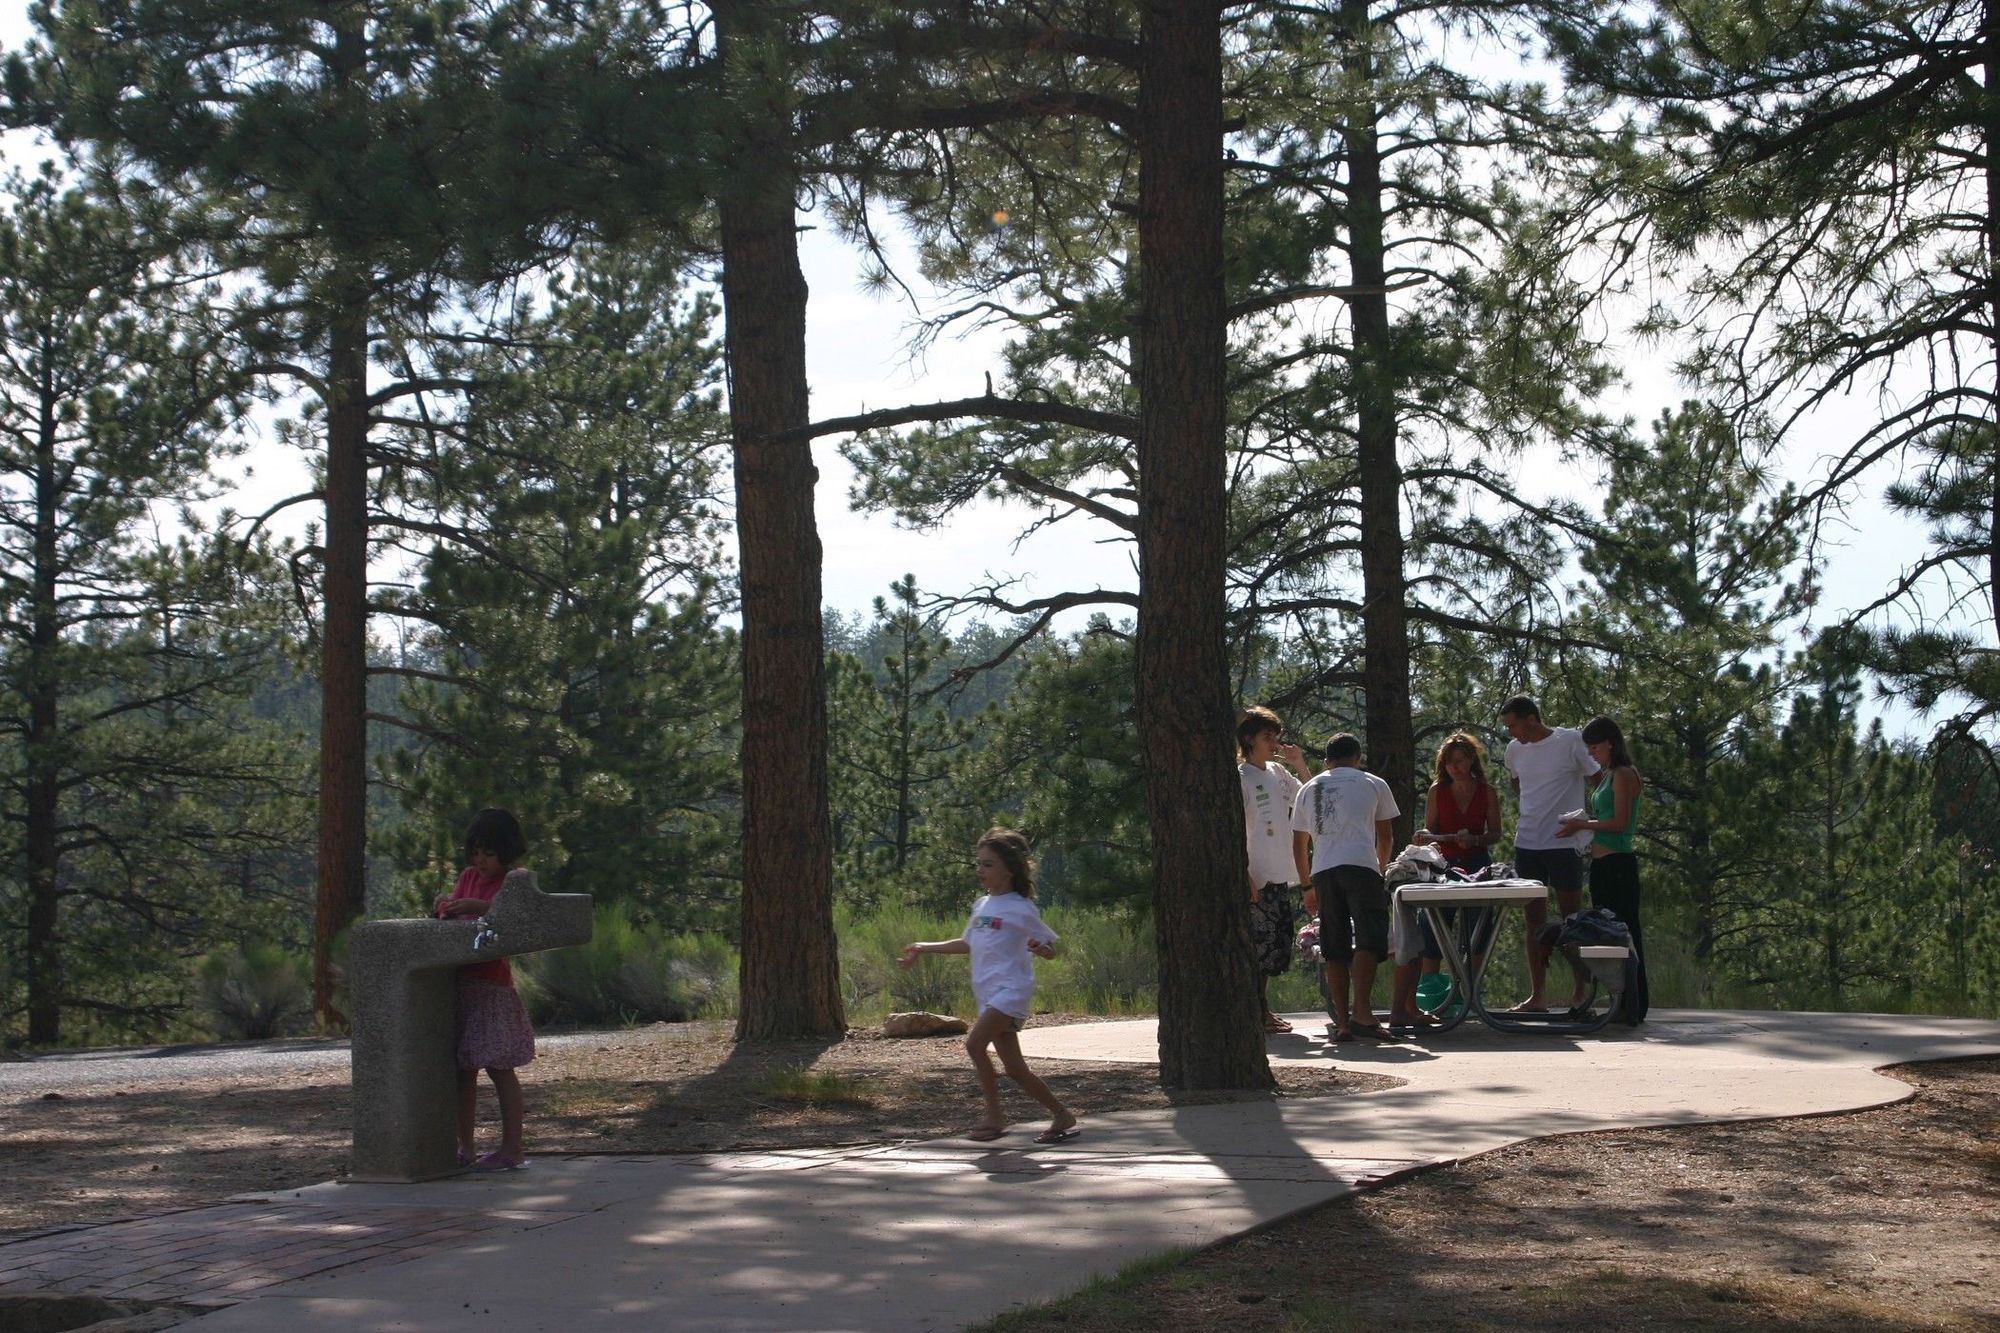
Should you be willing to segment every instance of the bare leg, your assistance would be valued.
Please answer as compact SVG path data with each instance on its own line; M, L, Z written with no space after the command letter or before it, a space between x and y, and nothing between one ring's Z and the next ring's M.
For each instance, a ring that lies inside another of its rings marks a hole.
M1331 1007L1335 1030L1344 1031L1349 1027L1348 988L1349 979L1347 965L1325 959L1324 966L1327 992Z
M1373 1027L1378 1026L1372 1006L1372 993L1377 963L1376 955L1370 950L1356 948L1350 967L1353 986L1353 997L1349 1023L1353 1027Z
M469 1163L474 1153L478 1075L477 1070L458 1069L457 1074L457 1127L458 1149L462 1164Z
M964 1045L972 1064L979 1085L983 1103L983 1113L979 1128L997 1131L1005 1127L1006 1121L1000 1102L997 1077L988 1049L1002 1032L1012 1037L1012 1018L998 1010L988 1009L981 1012L965 1039Z
M1547 905L1542 899L1526 903L1524 907L1527 963L1531 985L1529 997L1518 1007L1522 1009L1541 1009L1546 1007L1546 977L1548 953L1539 943L1538 936L1547 919Z
M1414 960L1408 963L1396 963L1392 976L1392 1000L1389 1020L1392 1025L1401 1026L1425 1025L1433 1021L1417 1007L1417 986L1421 960Z
M524 1159L524 1094L516 1071L509 1069L489 1069L487 1072L496 1090L502 1118L502 1155L509 1161L518 1162Z
M998 1053L1006 1073L1022 1090L1052 1114L1050 1130L1059 1133L1075 1126L1077 1118L1027 1065L1021 1051L1017 1032L1009 1027L993 1036L993 1047Z
M1573 1009L1583 1004L1586 992L1583 969L1578 958L1566 949L1563 955L1572 973L1573 987L1570 1005ZM1582 891L1557 889L1556 896L1558 911L1564 918L1582 909Z

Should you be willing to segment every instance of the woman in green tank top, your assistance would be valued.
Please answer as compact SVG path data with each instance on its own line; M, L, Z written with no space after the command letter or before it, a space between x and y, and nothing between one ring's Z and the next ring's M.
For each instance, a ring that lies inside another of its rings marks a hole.
M1640 894L1634 842L1643 784L1617 723L1601 715L1582 727L1582 739L1602 771L1587 795L1587 818L1563 820L1561 833L1592 832L1590 878L1592 907L1608 908L1630 929L1634 951L1639 954L1635 992L1626 997L1625 1019L1632 1023L1642 1022L1649 1007L1640 922Z

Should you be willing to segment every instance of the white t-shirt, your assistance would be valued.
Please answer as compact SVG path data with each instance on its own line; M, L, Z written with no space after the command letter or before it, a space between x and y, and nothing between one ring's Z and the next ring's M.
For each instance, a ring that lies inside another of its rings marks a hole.
M1246 824L1250 884L1257 888L1270 883L1291 884L1296 880L1297 868L1292 852L1293 834L1290 825L1292 807L1302 783L1281 764L1262 766L1245 761L1238 765Z
M976 901L962 936L970 946L971 982L978 1010L997 1009L1023 1021L1030 1015L1033 986L1033 957L1026 946L1031 939L1053 944L1058 938L1042 921L1033 900L1016 893L984 895Z
M1593 836L1587 830L1565 839L1557 835L1562 815L1584 807L1586 779L1600 771L1576 728L1557 727L1537 742L1510 741L1505 751L1505 765L1519 783L1519 812L1515 835L1515 848L1529 850L1583 849Z
M1386 781L1357 767L1340 767L1323 771L1302 787L1295 801L1290 827L1309 833L1313 837L1311 868L1315 874L1337 865L1357 865L1380 871L1376 834L1378 821L1396 818L1400 812Z

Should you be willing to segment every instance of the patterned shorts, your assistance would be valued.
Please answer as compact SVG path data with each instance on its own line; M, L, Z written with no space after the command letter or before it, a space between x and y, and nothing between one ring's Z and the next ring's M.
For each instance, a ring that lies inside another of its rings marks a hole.
M1292 891L1288 884L1264 884L1258 898L1251 902L1252 937L1257 966L1264 975L1275 976L1288 972L1292 966L1295 931Z

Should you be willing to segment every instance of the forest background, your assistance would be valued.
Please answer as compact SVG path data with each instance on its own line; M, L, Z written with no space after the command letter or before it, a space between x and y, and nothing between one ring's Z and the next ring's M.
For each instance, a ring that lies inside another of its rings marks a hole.
M1159 859L1161 763L1134 563L1158 568L1200 524L1149 493L1146 341L1166 317L1140 273L1157 136L1185 114L1217 149L1218 189L1217 645L1233 703L1271 703L1307 742L1355 729L1410 812L1438 741L1460 727L1495 741L1498 702L1528 686L1552 719L1620 718L1648 781L1641 843L1660 1001L2000 1012L1994 645L2000 517L1993 425L1999 300L1988 16L1976 6L1234 5L1218 15L1218 97L1163 109L1150 63L1165 6L265 4L100 0L41 8L6 69L12 201L1 232L0 614L1 1032L37 1046L273 1031L339 1019L338 948L355 916L411 914L456 871L456 835L479 804L520 811L546 887L598 895L598 942L533 969L541 1016L582 1022L740 1011L748 1037L900 1004L949 1005L957 983L890 975L894 943L957 926L969 843L991 821L1030 830L1075 948L1059 982L1093 1007L1148 1008L1188 957ZM848 247L855 282L921 291L920 347L978 329L985 392L817 422L804 415L804 286L788 287L800 207ZM1034 583L906 577L867 610L821 606L812 452L847 461L857 510L965 545L964 514L1089 535L1125 564L1066 559ZM1874 550L1875 592L1831 615L1823 604L1827 536L1864 500L1879 500L1912 538ZM248 453L304 459L302 491L246 506L235 480ZM1650 421L1622 417L1632 348L1685 395ZM1185 760L1231 784L1203 818L1241 863L1228 756L1210 743Z

